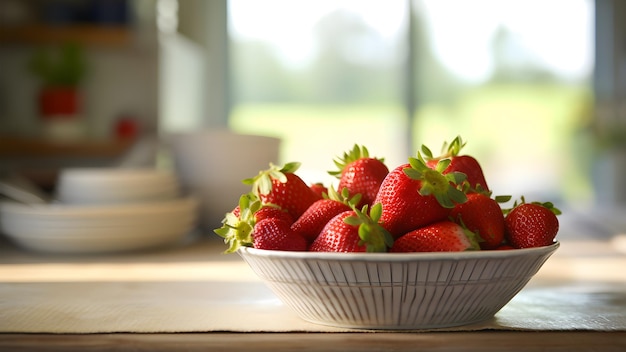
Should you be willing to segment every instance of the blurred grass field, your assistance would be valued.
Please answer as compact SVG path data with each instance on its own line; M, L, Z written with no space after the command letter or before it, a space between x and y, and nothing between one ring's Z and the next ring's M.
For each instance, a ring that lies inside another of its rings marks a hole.
M578 86L554 85L517 85L488 85L468 91L445 103L422 105L410 122L401 105L326 105L280 104L239 105L233 109L230 121L232 128L241 132L277 136L283 140L280 162L299 161L303 163L301 174L309 181L331 182L325 171L335 168L332 160L351 148L355 143L367 146L372 156L384 157L390 169L405 162L408 156L415 155L420 145L426 144L436 155L444 141L448 141L460 134L467 143L464 152L476 156L485 170L489 184L495 194L532 195L550 200L587 201L591 196L591 189L588 151L584 140L578 137L590 118L590 92Z

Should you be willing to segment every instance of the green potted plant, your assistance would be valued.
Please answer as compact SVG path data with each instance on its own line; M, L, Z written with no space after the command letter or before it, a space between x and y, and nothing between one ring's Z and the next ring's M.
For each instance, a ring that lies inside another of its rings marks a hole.
M55 51L48 48L38 48L29 63L29 69L40 79L42 84L38 99L40 115L45 119L64 119L75 118L79 113L81 109L80 84L85 74L86 68L82 47L74 43L65 43Z

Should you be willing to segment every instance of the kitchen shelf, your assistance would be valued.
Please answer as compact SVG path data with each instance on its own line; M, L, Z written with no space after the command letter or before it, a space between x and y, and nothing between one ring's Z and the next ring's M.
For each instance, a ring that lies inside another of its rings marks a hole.
M13 43L22 44L26 43L35 44L45 44L67 42L77 42L86 45L102 45L123 46L130 42L132 35L132 30L127 26L111 25L78 24L53 26L37 24L12 27L0 27L0 43Z
M123 155L131 146L134 142L134 139L105 140L66 141L54 141L42 139L0 136L0 158L78 158L82 157L95 158L111 158Z

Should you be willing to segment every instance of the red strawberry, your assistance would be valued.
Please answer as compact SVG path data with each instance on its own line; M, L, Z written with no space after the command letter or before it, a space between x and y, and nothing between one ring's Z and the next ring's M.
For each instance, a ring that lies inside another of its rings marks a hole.
M278 218L266 218L261 220L254 225L253 242L254 248L270 250L299 251L303 251L307 250L308 243L304 237L290 229L290 223L284 219Z
M292 230L304 236L308 241L312 242L319 234L328 221L338 214L345 211L352 209L350 205L360 200L360 195L355 196L352 200L348 199L348 192L345 188L341 195L336 192L333 187L330 187L326 198L314 202L291 226Z
M444 220L420 228L407 233L395 240L395 241L389 252L447 252L471 250L478 250L480 248L474 234L464 228L460 225L448 220Z
M318 236L311 245L308 250L318 252L386 252L389 247L393 244L393 238L383 227L378 224L378 220L380 215L380 205L374 205L368 217L366 205L361 212L357 209L345 211L332 218L324 227Z
M323 198L323 195L328 192L328 188L321 183L314 183L310 185L311 190L315 193L321 198Z
M222 221L222 227L214 230L216 234L223 238L225 243L230 247L224 253L230 253L234 252L241 246L252 246L253 242L252 235L253 227L256 221L254 214L262 207L261 203L255 195L249 193L241 196L238 205L229 213L227 213Z
M466 179L469 183L472 189L479 190L489 191L489 190L482 168L476 159L469 155L458 155L465 144L458 135L449 145L445 142L443 149L443 154L437 157L433 157L432 152L426 147L421 148L428 160L427 164L433 169L441 159L450 159L450 163L446 169L442 172L445 174L452 172L461 172L466 175Z
M272 204L286 210L291 215L293 219L297 219L311 204L320 198L299 176L294 173L299 167L300 163L294 162L285 164L282 168L272 165L266 170L260 172L255 177L243 180L245 184L252 185L252 192L261 200L262 204Z
M254 214L254 219L256 223L264 219L271 218L279 218L284 220L290 224L294 221L291 215L285 210L274 206L270 205L264 205L258 210Z
M454 172L444 176L440 171L448 165L444 159L436 169L429 168L418 151L418 158L409 158L409 163L397 167L391 171L383 181L374 203L382 205L381 224L396 238L410 231L429 224L446 219L455 204L464 202L466 198L464 193L455 188L455 184L462 183L464 175Z
M241 210L239 205L237 205L230 213L237 217L239 217L241 213Z
M516 204L505 217L505 237L509 244L516 248L524 248L546 246L553 243L559 229L559 222L556 216L561 213L558 209L553 207L552 203L540 203L538 202L526 203L523 198L521 204Z
M468 193L466 202L458 204L452 210L450 216L453 221L464 226L481 238L480 245L482 249L492 249L497 247L504 241L504 217L503 212L497 200L484 193Z
M338 169L337 171L329 171L329 174L339 178L339 182L337 189L340 193L346 187L349 191L349 195L361 194L361 201L357 204L357 208L361 209L364 205L372 205L378 192L380 186L384 178L390 171L384 163L384 159L374 158L369 156L369 152L365 146L360 147L355 144L352 150L343 154L341 158L333 160Z
M255 224L264 219L271 218L278 218L290 224L293 222L293 218L284 210L272 205L262 205L258 198L252 192L241 196L238 204L231 212L226 214L222 222L222 227L214 230L215 233L224 238L224 242L230 246L225 252L230 253L234 252L241 246L253 246L253 240L252 234Z

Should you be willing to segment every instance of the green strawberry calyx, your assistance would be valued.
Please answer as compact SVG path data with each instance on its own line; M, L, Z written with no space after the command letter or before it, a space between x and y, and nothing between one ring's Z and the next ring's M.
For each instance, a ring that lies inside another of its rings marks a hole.
M480 243L485 241L482 238L480 233L472 231L466 226L462 219L461 215L456 219L449 219L458 224L462 229L470 244L470 247L467 248L466 251L475 250L481 250Z
M233 212L227 213L222 221L222 226L213 231L218 235L224 239L225 244L229 247L224 253L233 253L240 247L245 246L249 247L253 246L253 238L252 234L255 223L255 219L254 215L262 206L260 201L253 193L248 193L241 196L238 203L239 211L239 217Z
M463 229L464 233L468 240L471 246L464 250L466 250L467 251L480 250L481 248L479 243L483 241L479 234L477 234L470 230L466 227L463 224Z
M466 175L460 172L450 172L443 175L443 171L447 168L451 161L450 159L440 159L434 168L428 167L421 153L418 150L417 158L411 157L409 159L410 167L405 168L403 171L409 178L421 181L421 187L418 191L420 195L425 196L433 195L442 207L447 208L452 208L457 204L466 202L467 198L465 193L457 187L465 181Z
M373 205L368 214L368 205L364 205L361 211L353 207L354 215L349 216L344 219L344 222L353 226L358 226L358 233L360 238L359 245L363 245L366 246L366 252L387 252L392 246L394 241L392 235L383 227L378 223L382 213L382 205L379 203Z
M261 170L256 176L242 180L242 183L252 186L252 193L257 196L270 194L272 187L272 180L275 179L282 183L286 183L287 181L286 173L294 173L301 166L301 162L289 162L280 167L270 162L270 167L265 170Z
M554 206L555 205L551 202L544 202L534 201L529 203L542 206L546 208L556 215L560 215L562 214L561 210ZM515 201L511 208L504 208L502 209L503 213L505 216L518 206L522 204L528 203L525 198L524 196L521 196L519 200L515 200Z
M457 185L457 189L461 191L466 194L473 193L477 193L494 199L497 203L501 204L509 202L513 197L510 195L501 195L493 196L493 192L485 189L479 184L476 185L476 187L472 187L468 181L464 180L461 184Z
M429 148L425 146L421 148L424 155L427 160L439 160L449 158L460 155L460 152L467 143L462 140L461 136L457 136L449 143L444 141L441 151L441 155L435 157Z
M332 185L328 187L328 192L323 193L323 198L333 200L347 205L353 208L359 203L362 197L361 193L358 193L352 196L349 194L349 190L346 188L342 189L341 193L337 192Z
M360 159L371 157L368 150L365 146L360 146L356 143L351 150L343 153L342 157L334 159L333 161L338 170L327 171L329 175L340 178L345 167L349 164ZM375 158L380 161L384 163L384 158Z

